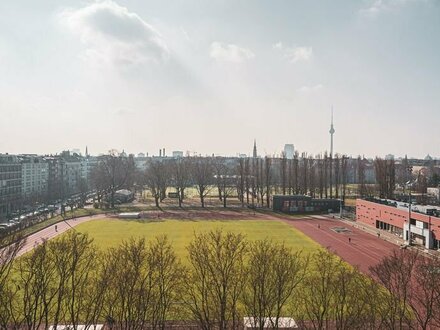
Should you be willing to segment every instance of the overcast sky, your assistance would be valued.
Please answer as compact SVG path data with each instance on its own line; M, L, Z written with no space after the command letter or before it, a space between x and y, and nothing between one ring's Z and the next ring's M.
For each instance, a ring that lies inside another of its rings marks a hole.
M113 148L127 152L157 154L159 147L208 154L235 155L239 153L251 154L254 137L261 155L279 153L286 143L293 143L296 149L315 154L329 149L330 108L334 106L335 151L352 155L364 154L368 156L391 154L424 157L427 153L440 157L440 0L309 1L203 0L143 1L14 0L0 2L0 153L53 153L68 149L88 147L93 155Z

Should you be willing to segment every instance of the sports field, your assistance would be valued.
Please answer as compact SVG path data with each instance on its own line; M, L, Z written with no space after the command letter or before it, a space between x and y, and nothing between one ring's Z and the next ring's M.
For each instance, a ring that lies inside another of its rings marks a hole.
M318 244L298 230L280 221L250 220L180 220L165 219L160 221L145 221L110 219L101 219L80 224L75 229L81 232L89 234L94 240L97 245L103 249L115 246L131 237L136 238L144 237L147 241L159 235L167 235L175 248L176 253L182 258L186 257L186 247L194 236L194 233L220 228L226 231L244 234L249 241L267 238L279 242L283 242L288 246L296 250L302 249L306 252L314 251L319 248Z

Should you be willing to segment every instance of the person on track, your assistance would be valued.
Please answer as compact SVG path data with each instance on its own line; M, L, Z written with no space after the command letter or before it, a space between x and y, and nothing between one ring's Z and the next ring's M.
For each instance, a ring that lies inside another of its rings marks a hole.
M348 238L349 243L351 243L351 237Z
M55 225L55 230L57 233L57 225Z

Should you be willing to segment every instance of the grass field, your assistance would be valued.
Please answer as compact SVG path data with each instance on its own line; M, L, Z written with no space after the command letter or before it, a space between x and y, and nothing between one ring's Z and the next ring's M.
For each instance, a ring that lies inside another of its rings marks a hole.
M156 222L129 220L103 219L101 220L95 220L78 225L75 229L81 232L87 233L94 238L95 242L100 248L104 249L115 246L131 237L137 238L144 237L147 241L159 235L167 235L171 241L179 257L184 258L187 256L186 247L194 236L194 232L201 232L221 228L225 231L244 234L249 241L268 238L278 242L283 242L288 246L296 250L302 249L306 252L315 250L319 248L318 244L297 230L280 221L248 220L226 220L222 221L210 220L199 220L195 221L177 220L164 220Z

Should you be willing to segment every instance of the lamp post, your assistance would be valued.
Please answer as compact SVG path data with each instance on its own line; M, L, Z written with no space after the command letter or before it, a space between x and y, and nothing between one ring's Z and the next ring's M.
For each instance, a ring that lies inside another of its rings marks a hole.
M341 220L343 216L343 212L342 199L338 200L340 201L340 218Z

